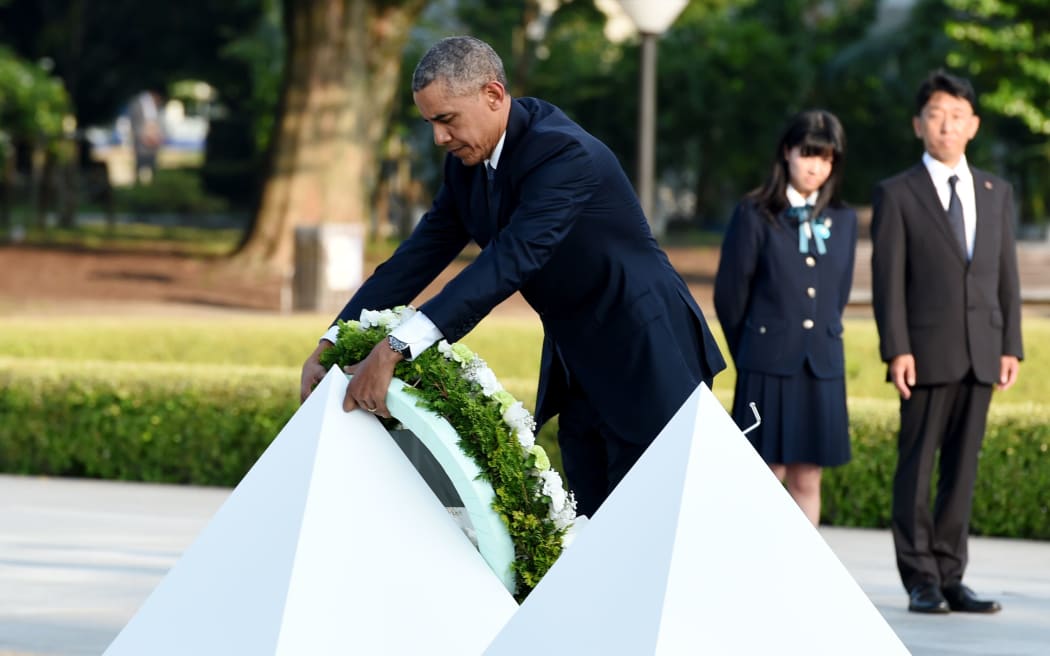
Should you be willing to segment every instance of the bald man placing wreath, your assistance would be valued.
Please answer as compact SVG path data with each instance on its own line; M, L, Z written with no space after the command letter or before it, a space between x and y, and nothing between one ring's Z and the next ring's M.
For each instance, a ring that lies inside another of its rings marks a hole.
M539 314L545 334L536 409L538 424L559 414L559 443L569 485L576 495L578 514L592 515L701 381L708 384L726 366L701 311L653 237L633 189L612 152L553 105L534 98L510 98L502 62L491 47L473 37L447 37L432 47L419 62L412 81L415 104L433 130L435 144L446 150L443 185L413 233L352 297L337 319L356 320L363 309L382 309L409 304L473 239L482 249L476 259L357 365L344 402L347 412L358 407L389 417L384 399L397 361L410 359L442 339L455 343L501 302L518 291ZM335 342L335 323L303 365L301 394L304 400L325 374L318 357Z

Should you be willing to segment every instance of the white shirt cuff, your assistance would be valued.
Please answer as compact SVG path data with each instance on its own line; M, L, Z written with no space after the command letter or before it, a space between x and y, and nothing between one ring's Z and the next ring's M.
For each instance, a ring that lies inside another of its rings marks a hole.
M328 330L322 337L321 340L326 340L334 344L337 342L339 327L338 325L332 325Z
M392 336L408 345L413 359L437 342L443 339L443 335L430 319L420 312L416 312L407 320L396 328L391 334Z

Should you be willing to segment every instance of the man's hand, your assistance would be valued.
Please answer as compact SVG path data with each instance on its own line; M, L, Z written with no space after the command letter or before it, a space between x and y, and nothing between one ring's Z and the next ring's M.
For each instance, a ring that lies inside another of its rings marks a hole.
M377 344L366 358L357 364L344 367L344 371L353 375L346 392L343 405L344 411L349 412L359 407L378 416L386 417L390 415L384 399L393 376L394 368L403 358L401 354L391 349L386 339Z
M999 391L1004 391L1010 388L1016 382L1019 372L1019 361L1016 356L1008 355L1002 355L1000 361L1000 370L999 381L996 387Z
M332 342L325 340L321 340L312 354L308 357L303 366L301 377L301 403L305 402L316 385L323 379L327 372L319 361L321 355L324 351L333 346Z
M897 389L902 399L907 400L911 397L911 389L916 383L916 372L914 356L911 354L903 354L895 357L891 360L889 367L890 378Z

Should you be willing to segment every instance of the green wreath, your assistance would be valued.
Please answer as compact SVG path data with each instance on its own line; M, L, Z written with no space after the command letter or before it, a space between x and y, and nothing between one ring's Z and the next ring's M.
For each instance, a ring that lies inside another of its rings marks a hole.
M535 423L520 402L502 388L485 362L460 343L451 345L443 341L411 360L398 363L394 374L418 400L418 405L445 418L459 436L458 446L477 466L494 491L493 509L504 522L514 546L515 597L521 602L560 556L566 531L575 520L575 499L564 488L559 473L552 469L546 453L534 440ZM360 321L340 322L336 344L322 353L321 364L328 368L335 364L344 366L361 361L398 325L414 313L413 308L400 307L384 311L364 310Z

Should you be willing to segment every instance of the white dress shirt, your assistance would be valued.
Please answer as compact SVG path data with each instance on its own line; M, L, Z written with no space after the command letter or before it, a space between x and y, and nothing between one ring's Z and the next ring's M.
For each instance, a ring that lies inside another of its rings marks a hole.
M814 206L819 195L819 190L813 192L807 197L803 197L792 185L788 184L786 190L786 196L791 208L799 207L803 207L807 205Z
M924 153L922 160L930 176L942 206L946 212L950 201L951 189L949 178L953 175L959 176L955 187L963 209L966 244L968 258L972 258L975 238L977 215L973 177L964 154L954 169L935 159L928 153Z

